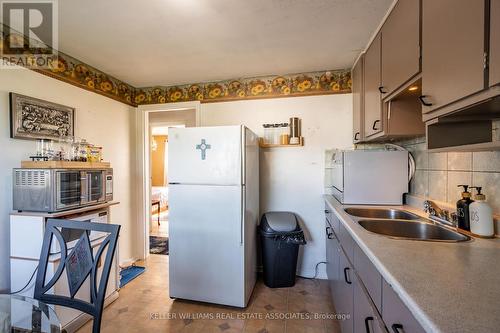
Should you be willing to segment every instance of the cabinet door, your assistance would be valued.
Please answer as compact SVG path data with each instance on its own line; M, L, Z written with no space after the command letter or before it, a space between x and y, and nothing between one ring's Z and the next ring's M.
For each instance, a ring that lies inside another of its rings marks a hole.
M355 242L349 232L346 228L342 223L340 223L339 228L338 239L340 244L343 249L346 256L347 256L348 260L353 261L354 248Z
M336 292L334 301L336 312L340 314L350 315L349 317L341 321L340 324L342 333L349 333L353 332L353 286L354 272L350 264L342 250L339 250L339 264L338 277L336 283Z
M474 0L423 0L422 17L422 97L424 101L423 112L429 112L484 89L484 1Z
M381 94L379 89L381 82L380 78L381 74L381 37L379 32L367 50L364 59L364 129L365 137L368 137L382 131L382 109Z
M500 0L491 0L490 17L490 49L489 72L489 85L493 86L500 83Z
M420 71L420 0L399 0L387 19L382 28L381 73L381 81L382 91L387 94L391 93L415 75Z
M339 244L335 234L331 225L327 219L325 228L326 234L326 268L330 289L332 296L332 301L335 297L334 291L335 287L335 281L339 278L337 277L338 273L339 257L338 248Z
M354 259L353 264L356 271L361 280L362 280L365 287L374 304L379 311L381 310L382 298L382 277L372 262L368 258L365 254L357 244L355 244L354 249Z
M362 285L360 280L353 276L353 302L354 308L353 312L354 318L353 316L354 333L380 333L384 332L381 327L379 315L377 311L373 308L369 300L369 296L365 292Z
M355 143L360 141L364 135L362 130L363 114L363 64L364 60L362 55L352 70L352 77L353 111L353 142Z
M388 329L392 332L418 333L425 332L424 330L416 320L412 314L387 282L384 279L383 284L383 289L382 293L383 297L382 310L382 317L383 317Z

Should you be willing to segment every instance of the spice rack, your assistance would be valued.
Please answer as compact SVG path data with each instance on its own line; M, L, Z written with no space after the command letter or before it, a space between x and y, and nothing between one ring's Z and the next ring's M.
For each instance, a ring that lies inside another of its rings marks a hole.
M288 147L299 147L304 146L304 142L303 137L300 137L299 139L299 143L297 144L268 144L264 142L264 138L260 138L259 141L259 146L262 148L269 148Z
M304 145L304 141L301 135L301 119L297 117L291 117L287 123L263 124L264 130L264 137L259 138L259 146L262 148L289 147L299 147ZM295 143L290 143L291 140Z

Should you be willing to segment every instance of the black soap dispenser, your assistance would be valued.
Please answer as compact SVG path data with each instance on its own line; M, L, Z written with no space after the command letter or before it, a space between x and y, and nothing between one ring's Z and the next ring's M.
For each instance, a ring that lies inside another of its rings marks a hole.
M464 191L462 193L462 199L457 202L457 212L458 228L465 230L470 231L469 209L469 205L474 201L471 198L471 194L472 193L468 192L469 185L458 185L458 187L463 187Z

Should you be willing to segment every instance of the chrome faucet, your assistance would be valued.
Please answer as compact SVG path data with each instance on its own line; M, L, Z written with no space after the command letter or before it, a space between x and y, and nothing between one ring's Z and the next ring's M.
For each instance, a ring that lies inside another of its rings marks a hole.
M424 211L429 213L429 218L440 223L443 223L455 227L457 226L457 216L456 212L451 212L447 210L440 208L435 202L428 200L424 200Z

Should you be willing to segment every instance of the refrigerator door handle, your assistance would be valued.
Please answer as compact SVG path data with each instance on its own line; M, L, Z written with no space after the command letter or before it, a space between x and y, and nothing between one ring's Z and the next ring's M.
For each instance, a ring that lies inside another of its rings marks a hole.
M244 234L245 222L246 206L245 208L246 196L245 186L242 186L242 190L241 201L242 199L241 206L241 211L240 230L240 245L243 245Z
M246 185L246 148L247 150L246 143L246 128L243 126L241 126L241 158L240 175L241 179L240 181L242 185Z

